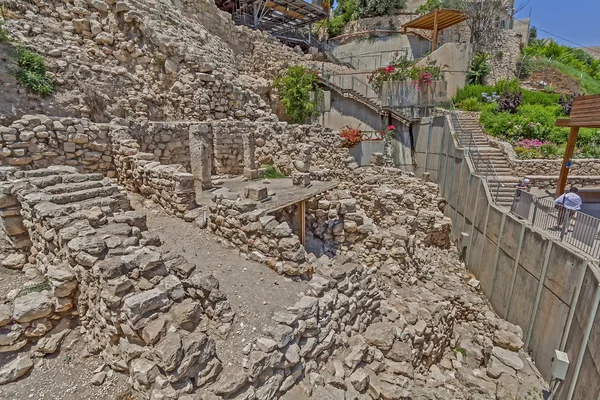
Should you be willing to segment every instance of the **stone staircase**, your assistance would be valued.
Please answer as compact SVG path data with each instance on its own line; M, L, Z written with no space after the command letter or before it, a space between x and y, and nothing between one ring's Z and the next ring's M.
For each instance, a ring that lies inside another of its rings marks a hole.
M476 167L479 173L483 175L491 176L489 180L489 188L492 196L497 196L497 205L511 207L515 191L515 186L520 182L520 178L514 175L508 159L500 149L493 147L485 134L476 116L464 113L457 113L453 119L453 124L455 132L460 144L464 147L477 149L472 156L475 158L480 157L480 161L476 161Z

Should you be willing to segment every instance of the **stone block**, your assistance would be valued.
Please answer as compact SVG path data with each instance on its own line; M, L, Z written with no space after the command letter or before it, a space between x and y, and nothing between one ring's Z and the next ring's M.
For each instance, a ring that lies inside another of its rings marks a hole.
M244 168L243 172L243 176L249 180L253 180L258 179L259 176L258 169L256 169Z
M292 176L292 182L294 186L306 187L310 185L310 174L308 173L304 173L301 172L297 173L293 173Z
M268 191L266 187L262 186L247 186L245 189L245 198L256 201L260 201L268 197Z

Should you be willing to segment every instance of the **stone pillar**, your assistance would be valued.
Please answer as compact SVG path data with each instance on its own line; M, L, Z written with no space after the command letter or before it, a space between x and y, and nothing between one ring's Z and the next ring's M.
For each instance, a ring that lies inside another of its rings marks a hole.
M213 152L212 125L208 124L199 124L197 125L191 125L189 129L189 139L190 165L191 171L194 177L195 186L200 187L204 190L212 188L212 182L211 180L213 164Z
M11 184L0 184L0 237L3 237L8 240L14 249L26 251L31 245L31 243L28 232L23 223L23 218L21 214L21 207L15 196L11 194Z
M243 176L250 180L258 179L258 169L256 168L255 157L255 146L254 139L252 133L248 132L242 133L243 147L243 157L244 165Z

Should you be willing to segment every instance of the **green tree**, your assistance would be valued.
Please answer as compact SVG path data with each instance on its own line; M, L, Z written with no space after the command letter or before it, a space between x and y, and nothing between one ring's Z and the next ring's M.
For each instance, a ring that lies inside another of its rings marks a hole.
M322 96L322 91L319 87L316 73L309 71L303 66L292 66L287 69L284 75L275 79L275 87L278 89L281 101L285 108L286 114L292 123L301 123L306 121L317 112L317 105Z
M382 16L391 15L395 14L397 10L405 8L408 0L358 0L358 10L359 18L375 17Z

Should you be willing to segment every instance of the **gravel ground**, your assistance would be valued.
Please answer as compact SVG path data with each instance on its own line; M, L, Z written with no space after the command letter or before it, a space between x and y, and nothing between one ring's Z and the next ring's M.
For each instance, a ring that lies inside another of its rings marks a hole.
M104 381L104 385L98 386L92 385L91 380L95 373L96 368L101 367L103 363L99 356L88 356L85 347L84 341L80 339L77 327L65 337L60 351L52 355L34 360L34 366L28 375L16 381L0 387L0 400L90 400L105 399L109 400L124 399L122 395L128 391L127 375L114 373ZM0 366L11 359L10 355L3 359L0 353Z

